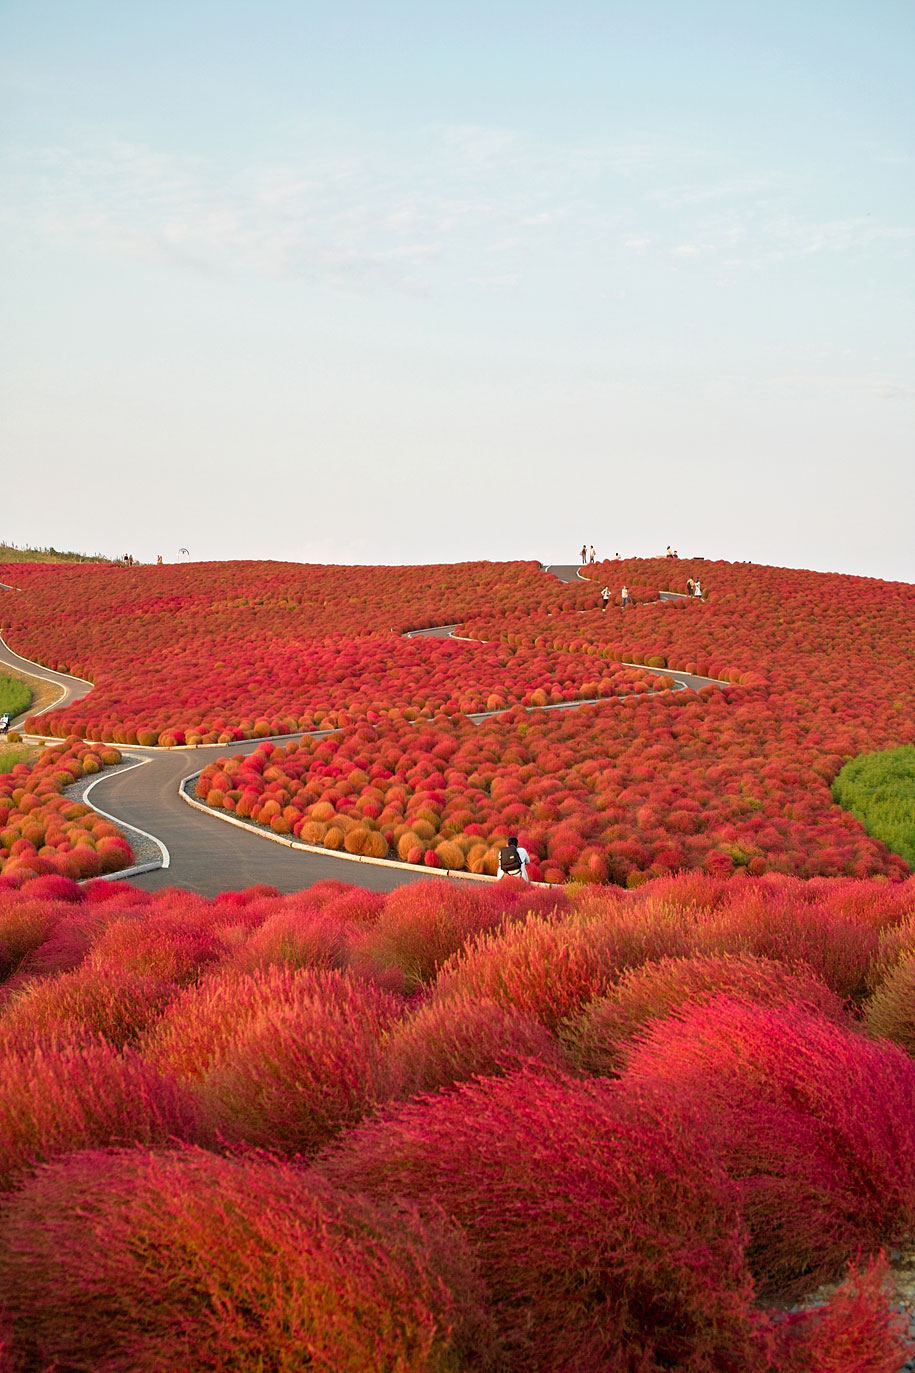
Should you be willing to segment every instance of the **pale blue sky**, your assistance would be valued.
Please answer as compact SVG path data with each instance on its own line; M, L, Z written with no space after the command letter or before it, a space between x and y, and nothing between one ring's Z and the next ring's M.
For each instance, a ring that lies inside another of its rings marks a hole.
M0 0L0 286L5 324L0 345L0 444L22 498L4 501L0 538L171 558L184 545L196 556L382 562L525 556L567 561L586 539L602 553L692 552L915 579L913 267L915 213L912 3L582 3L336 4Z

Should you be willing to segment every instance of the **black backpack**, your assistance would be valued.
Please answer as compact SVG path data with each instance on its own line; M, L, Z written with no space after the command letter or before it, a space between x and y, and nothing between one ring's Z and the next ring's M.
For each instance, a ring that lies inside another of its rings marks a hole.
M507 874L516 873L521 873L522 869L522 862L516 846L509 845L500 849L499 860L499 864L502 872Z

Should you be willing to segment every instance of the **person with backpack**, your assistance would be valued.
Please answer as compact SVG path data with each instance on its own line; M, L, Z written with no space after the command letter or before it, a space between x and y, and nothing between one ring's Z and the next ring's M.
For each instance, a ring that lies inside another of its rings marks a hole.
M513 836L508 839L506 846L500 849L497 876L500 880L503 876L521 876L526 883L530 881L527 871L530 860L530 856L527 850L519 845L518 838Z

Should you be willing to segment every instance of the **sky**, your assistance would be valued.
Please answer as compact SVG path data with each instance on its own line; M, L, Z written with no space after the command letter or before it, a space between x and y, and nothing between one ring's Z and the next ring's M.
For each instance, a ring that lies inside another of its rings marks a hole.
M141 558L271 558L350 563L415 563L480 558L573 562L584 540L603 557L664 551L915 580L914 81L915 6L910 1L696 0L423 2L174 0L0 0L0 540Z

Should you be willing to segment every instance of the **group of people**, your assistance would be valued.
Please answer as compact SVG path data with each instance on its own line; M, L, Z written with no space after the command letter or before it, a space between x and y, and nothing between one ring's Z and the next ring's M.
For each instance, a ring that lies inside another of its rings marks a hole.
M701 598L703 594L702 592L701 583L699 579L688 578L686 584L688 597L697 597Z
M596 560L594 545L583 544L580 553L581 561L582 565L589 564L593 564ZM665 557L669 559L678 559L679 556L678 551L667 545L665 552ZM615 553L615 560L620 561L620 552Z
M605 586L601 591L602 605L601 607L602 611L606 611L608 605L612 594L609 586ZM628 588L624 585L621 590L621 607L626 608L630 603L630 598Z
M594 546L583 544L580 553L581 561L582 565L595 563L596 559ZM621 555L617 551L614 556L614 561L621 561Z

